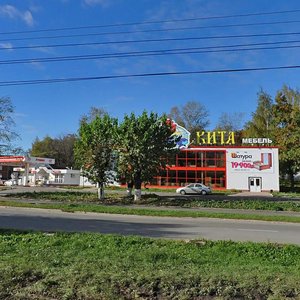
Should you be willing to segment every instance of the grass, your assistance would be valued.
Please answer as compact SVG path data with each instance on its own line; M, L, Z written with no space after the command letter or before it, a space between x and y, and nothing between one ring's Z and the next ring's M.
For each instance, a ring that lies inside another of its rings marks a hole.
M186 242L159 240L136 237L123 237L114 235L84 234L18 232L1 230L0 235L0 270L0 299L82 299L86 300L101 299L220 299L295 299L300 296L299 282L300 266L300 247L289 245L242 243L227 241L214 242L201 240Z
M215 195L215 199L205 196L185 197L179 195L175 197L169 196L159 196L150 193L142 196L142 200L137 204L142 205L146 205L150 207L155 206L163 206L189 208L198 208L202 207L209 208L225 208L234 209L257 210L286 211L300 212L300 201L276 201L268 199L244 199L244 200L226 197L223 198L219 195ZM31 192L6 195L6 197L11 198L34 199L41 200L48 200L79 203L77 202L90 203L99 203L96 193L75 191L68 191L66 192ZM133 203L133 199L120 194L112 193L106 195L106 199L101 203L103 204L112 205L110 204L129 205Z
M203 217L212 218L231 219L254 220L285 222L300 223L300 217L294 216L263 215L252 213L236 213L216 212L198 211L166 209L160 210L153 208L137 208L120 206L110 205L91 204L71 203L28 203L12 201L0 201L0 206L23 207L30 208L59 209L66 212L75 212L79 211L84 212L107 213L112 214L118 214L135 215L148 216L171 217L187 217L198 218Z

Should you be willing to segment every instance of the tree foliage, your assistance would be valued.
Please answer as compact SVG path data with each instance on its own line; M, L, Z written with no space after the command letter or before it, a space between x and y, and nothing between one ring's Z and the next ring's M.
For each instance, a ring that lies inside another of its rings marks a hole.
M252 115L252 120L248 122L245 126L244 132L244 136L249 137L263 137L272 138L274 133L273 112L273 101L270 95L262 90L261 89L258 93L257 109Z
M191 137L193 140L196 136L196 132L206 129L210 122L208 118L209 114L207 110L204 105L199 102L195 101L188 101L185 105L178 107L176 106L171 108L171 112L167 116L177 122L180 125L186 128L191 133Z
M300 94L298 90L294 90L286 86L284 86L277 94L275 100L275 104L272 111L274 118L273 123L276 128L274 131L274 136L276 144L280 150L280 169L283 174L289 174L292 189L294 186L294 175L300 171L300 98Z
M91 122L82 121L79 130L79 137L75 145L75 155L77 163L80 165L86 177L98 184L99 190L99 199L104 199L104 185L107 179L107 172L111 170L114 162L114 151L116 142L117 119L111 118L108 114L104 114L103 117L96 116Z
M57 138L52 138L48 136L41 140L37 138L35 139L29 152L31 156L44 157L55 158L55 163L54 168L67 168L67 167L71 168L75 167L74 156L74 145L77 138L75 134L66 134L68 135L61 136Z
M130 115L125 115L123 122L120 124L118 132L119 163L118 163L120 175L126 178L127 182L133 182L137 191L141 189L142 182L148 182L163 169L165 169L169 159L173 158L174 154L177 150L174 148L176 144L176 139L172 137L172 132L173 133L170 122L167 122L167 117L164 115L161 117L154 113L149 114L144 111L141 116L137 116L133 113ZM136 198L140 198L138 194Z
M13 119L14 108L12 104L11 99L7 97L0 97L0 141L1 145L0 149L2 153L5 151L7 152L8 149L12 150L11 144L13 140L17 138L18 136L14 130L15 123Z
M87 114L85 114L81 117L80 122L80 123L84 122L85 123L89 123L93 121L97 116L101 118L108 113L106 111L105 109L100 107L96 107L92 106Z
M216 130L230 131L234 131L236 132L241 130L243 126L242 127L242 122L245 115L245 114L241 112L229 113L225 112L221 114L216 125L215 131Z

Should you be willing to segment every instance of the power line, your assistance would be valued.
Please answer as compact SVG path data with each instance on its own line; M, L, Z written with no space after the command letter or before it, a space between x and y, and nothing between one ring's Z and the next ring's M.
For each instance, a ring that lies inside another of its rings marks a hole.
M78 37L97 36L112 35L127 34L142 33L163 32L174 31L189 30L200 29L223 28L238 27L255 26L268 25L291 24L300 23L300 21L296 20L291 20L287 21L264 22L253 23L235 24L219 25L201 26L172 28L158 29L139 30L129 31L110 32L94 33L67 35L46 36L30 37L17 38L1 39L0 42L14 41L31 40L51 39L58 38L69 38Z
M52 62L70 61L93 60L97 59L118 58L124 58L146 56L176 55L183 54L193 54L208 53L231 52L265 50L286 49L299 48L300 45L265 47L239 48L235 48L233 47L244 47L264 45L280 44L291 43L300 43L300 40L293 40L295 41L277 42L270 42L260 43L217 46L200 47L180 48L167 49L155 50L141 51L123 52L107 53L99 54L83 55L63 56L49 57L39 58L31 58L8 60L0 60L0 65L9 64L22 64L29 63ZM234 48L234 49L221 49L223 48Z
M135 43L161 42L184 41L202 40L213 39L224 39L257 37L272 37L279 36L296 35L300 35L300 32L288 32L284 33L270 33L256 34L234 35L211 36L195 37L188 37L170 38L152 39L130 40L117 41L95 42L78 43L58 44L39 45L21 46L3 48L0 48L0 50L13 50L28 49L45 48L68 47L100 45L122 44Z
M11 34L35 33L42 32L60 31L69 30L89 29L96 28L107 28L111 27L130 26L142 25L157 24L171 23L182 22L202 20L221 19L240 17L259 16L267 15L284 14L295 13L300 11L300 9L296 9L292 10L276 11L266 12L262 12L243 14L216 16L199 17L191 18L177 19L159 20L139 22L123 23L110 24L98 25L92 25L84 26L70 27L52 28L36 30L16 31L5 32L1 32L2 35Z
M210 70L189 71L173 72L148 73L135 74L115 75L84 77L59 78L39 80L27 80L5 81L0 81L0 86L7 86L32 85L41 84L59 83L68 82L86 81L93 80L118 79L127 78L150 77L161 76L189 75L196 74L207 74L230 73L242 72L261 71L275 70L290 69L299 69L300 65L292 65L288 66L263 67L251 68L228 69Z

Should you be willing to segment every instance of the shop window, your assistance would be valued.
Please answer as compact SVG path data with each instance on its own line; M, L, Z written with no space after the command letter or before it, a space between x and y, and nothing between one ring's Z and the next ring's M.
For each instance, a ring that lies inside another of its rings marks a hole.
M186 177L186 171L180 170L178 172L178 178L185 179Z
M196 181L196 175L195 177L196 173L195 171L187 171L187 182L191 182L191 183Z
M178 159L184 159L185 161L186 157L187 151L182 151L178 153Z
M197 178L196 181L199 182L204 183L205 179L205 172L203 171L197 171L196 174Z
M179 161L178 159L178 166L183 167L187 166L186 165L186 160L184 160L180 159Z

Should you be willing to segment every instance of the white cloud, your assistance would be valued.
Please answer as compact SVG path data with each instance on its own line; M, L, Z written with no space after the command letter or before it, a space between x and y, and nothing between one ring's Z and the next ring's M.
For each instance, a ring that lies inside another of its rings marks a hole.
M31 26L34 24L34 20L32 14L29 10L23 11L18 10L17 8L11 5L4 5L0 6L0 16L9 17L7 18L16 19L20 19L24 22L29 26Z
M11 50L13 46L12 44L7 42L8 43L0 43L0 48L5 48L3 49Z

